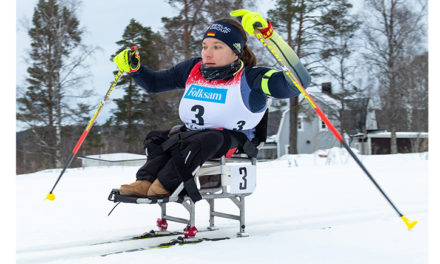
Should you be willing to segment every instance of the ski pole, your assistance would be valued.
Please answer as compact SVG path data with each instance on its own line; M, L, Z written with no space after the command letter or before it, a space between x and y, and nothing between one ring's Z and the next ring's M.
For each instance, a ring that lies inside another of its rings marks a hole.
M108 100L110 95L117 83L119 79L123 72L124 71L118 71L118 72L112 84L106 94L104 98L101 102L98 108L95 112L81 136L74 148L67 161L64 167L54 185L51 191L47 194L46 199L50 200L51 201L55 200L55 196L53 192L56 186L63 175L66 169L69 167L78 151L87 136L95 121L97 117L102 109L104 105Z
M413 228L417 223L419 221L411 221L401 213L385 193L369 172L351 149L338 131L333 125L322 111L317 105L306 91L301 84L297 79L294 74L292 74L276 52L265 40L263 36L260 31L256 29L255 31L255 35L270 52L283 69L292 82L301 93L318 115L331 131L337 139L344 147L369 178L372 182L385 198L406 225L409 230Z

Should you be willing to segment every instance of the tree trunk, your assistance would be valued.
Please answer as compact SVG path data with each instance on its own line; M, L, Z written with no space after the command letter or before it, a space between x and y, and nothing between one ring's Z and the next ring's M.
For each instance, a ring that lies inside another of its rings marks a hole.
M189 28L190 24L189 19L189 0L185 0L184 3L184 20L185 18L184 25L183 40L184 50L184 54L185 60L190 58L191 57L190 44L190 32Z
M56 165L56 155L54 145L55 147L56 138L55 140L56 134L55 128L54 105L55 97L56 99L54 88L54 78L53 74L49 74L48 94L49 98L48 105L48 137L47 141L49 157L49 168L54 168ZM51 64L49 61L49 69L51 69ZM49 51L51 51L51 49L49 46Z
M58 79L58 82L56 94L56 106L55 104L56 112L56 120L55 133L56 133L54 145L56 149L55 152L56 167L59 168L63 166L61 159L62 158L61 149L61 133L62 123L61 102L61 88L59 82L59 78L57 75Z
M298 97L292 97L294 98L290 98L290 136L289 144L290 144L289 150L289 154L296 154L298 153L297 146L298 132L297 128L298 120Z
M290 146L289 150L289 154L297 154L298 152L297 146L298 136L297 126L298 122L298 97L293 97L295 98L290 98L290 138L289 142ZM301 57L301 43L303 27L304 18L304 14L305 13L301 12L299 21L299 25L297 34L296 53L299 59ZM293 48L292 34L291 29L292 25L290 22L287 26L288 32L288 42L289 46ZM304 0L302 0L300 5L304 5Z

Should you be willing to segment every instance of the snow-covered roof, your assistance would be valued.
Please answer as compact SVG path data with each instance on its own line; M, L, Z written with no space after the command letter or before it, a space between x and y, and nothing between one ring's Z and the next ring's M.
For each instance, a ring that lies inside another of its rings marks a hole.
M396 137L399 138L427 138L428 136L428 132L396 132ZM369 132L368 137L373 138L387 138L391 137L391 132L380 132L376 133L370 133Z
M318 92L310 92L309 94L312 100L316 102L318 105L322 107L322 104L324 104L329 107L333 108L335 110L339 109L343 106L341 106L341 102L333 98L327 94L326 93ZM303 96L301 96L304 101L304 103L308 103L307 104L309 103L305 101Z
M143 160L147 159L145 155L129 153L111 153L109 154L105 154L89 155L84 157L80 157L80 159L97 159L105 161L117 161L136 160L143 159Z
M334 110L338 110L342 108L341 101L336 99L328 94L327 93L317 92L310 92L309 94L312 99L313 100L319 105L317 106L321 106L324 104L328 107L332 108ZM352 108L356 109L360 109L366 107L373 109L378 109L378 108L373 101L366 97L361 98L350 96L352 97L347 97L345 98L346 102L345 108L348 109ZM303 99L305 98L301 95L301 98ZM304 103L308 103L305 100L304 101Z
M428 136L428 132L396 132L396 137L399 138L427 138ZM390 138L391 136L391 132L385 131L383 132L372 132L367 134L368 137L373 138ZM355 135L351 135L354 137L360 137L364 135L365 134L359 133Z

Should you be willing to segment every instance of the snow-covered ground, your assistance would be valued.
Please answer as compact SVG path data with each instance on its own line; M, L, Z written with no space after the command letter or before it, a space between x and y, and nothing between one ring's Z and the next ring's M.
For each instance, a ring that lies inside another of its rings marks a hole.
M61 170L49 170L16 176L16 263L175 263L179 262L202 263L367 263L428 263L428 153L388 155L360 156L361 160L394 203L411 220L418 220L416 227L409 231L401 220L366 176L343 149L333 148L324 159L316 154L288 156L273 161L257 163L257 189L246 201L246 230L251 236L243 238L120 254L100 257L100 252L147 246L170 238L161 238L91 246L90 244L107 240L119 239L154 229L156 220L160 215L160 206L153 205L120 204L111 215L106 216L115 204L106 200L111 189L125 183L134 182L137 167L95 167L68 169L55 190L56 200L52 202L44 199ZM207 233L211 236L235 236L239 222L216 217L216 225L220 230ZM196 208L196 226L203 230L208 224L208 204L204 201L199 201ZM230 200L224 199L216 203L216 210L237 214L237 208ZM168 214L187 218L187 212L179 204L170 204ZM184 224L169 222L169 230L183 230ZM209 235L205 232L197 235L201 237Z

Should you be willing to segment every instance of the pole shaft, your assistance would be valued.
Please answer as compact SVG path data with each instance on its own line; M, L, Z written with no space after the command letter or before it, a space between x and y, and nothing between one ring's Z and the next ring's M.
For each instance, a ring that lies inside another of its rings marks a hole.
M264 39L261 33L257 29L255 32L256 36L270 52L273 56L283 68L286 74L301 93L309 103L322 120L327 126L331 131L337 139L344 147L349 153L381 193L399 216L402 217L402 214L392 202L375 180L355 154L344 140L339 132L333 125L330 121L322 111L316 104L310 96L302 86L302 85L297 79L294 74L292 74L282 60Z
M50 192L51 193L53 193L54 190L59 181L67 168L69 167L73 160L75 156L74 152L73 154L72 152L69 156L69 157L64 167L56 181Z
M99 106L91 120L86 128L83 132L80 138L74 148L72 152L72 153L76 154L83 142L87 136L96 119L100 112L103 106L103 103L101 102L100 106Z
M403 215L397 208L394 204L385 193L382 189L369 172L363 164L356 155L351 149L345 141L341 141L341 142L344 147L350 154L356 162L361 168L373 183L376 187L386 199L400 217L404 216Z
M71 153L64 167L56 181L50 193L54 193L53 192L56 186L66 170L71 164L79 149L87 136L93 125L96 119L103 107L105 103L108 99L110 95L117 83L119 79L123 72L119 70L112 84L106 94L103 100L100 104L98 108L95 112L81 136Z

